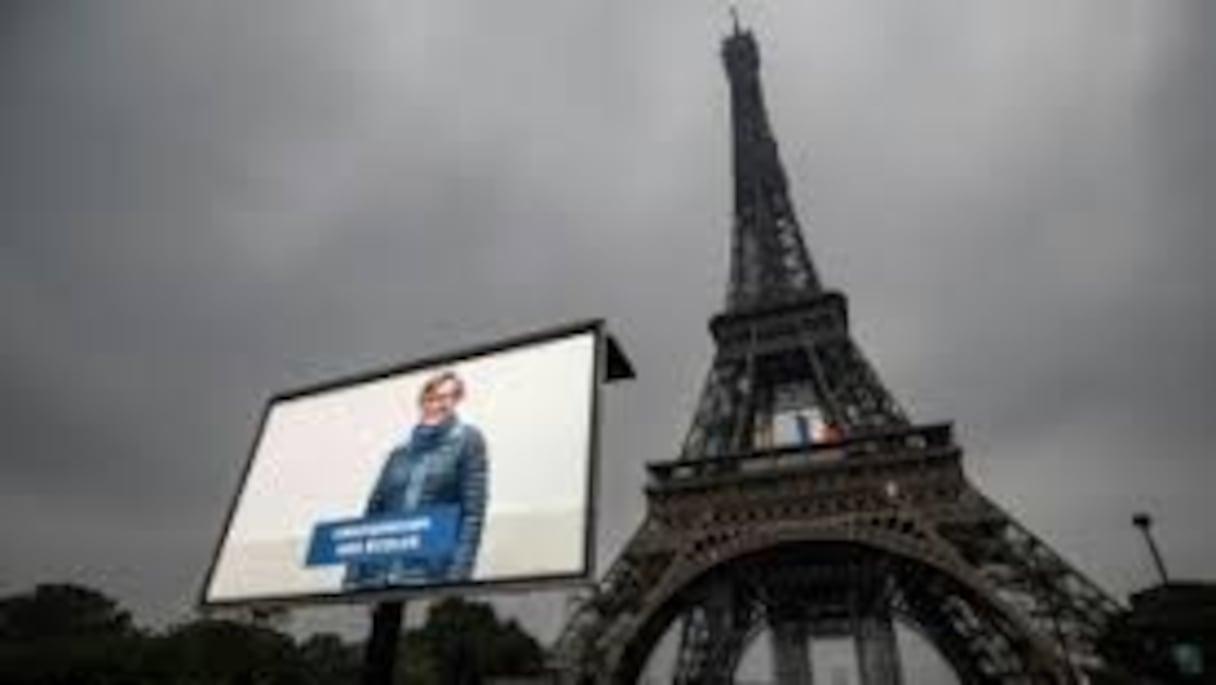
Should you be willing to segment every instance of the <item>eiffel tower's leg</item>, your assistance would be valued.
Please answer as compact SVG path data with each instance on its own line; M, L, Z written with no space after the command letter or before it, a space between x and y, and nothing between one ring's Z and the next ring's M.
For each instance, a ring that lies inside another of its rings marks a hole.
M813 671L810 650L808 625L802 620L779 620L770 625L772 640L774 682L778 685L813 685Z
M687 611L681 629L680 643L673 682L682 685L726 685L733 682L733 675L750 629L752 609L728 579L720 579L707 586L700 601Z
M855 632L855 641L861 685L902 685L901 667L893 622L889 614L884 612L880 612L857 617Z
M1003 596L1011 598L1023 607L1032 624L1061 654L1065 662L1063 677L1066 682L1076 682L1079 677L1077 670L1083 665L1100 666L1097 649L1111 617L1119 614L1120 608L1109 596L1002 509L970 486L960 498L962 514L940 523L938 529L955 547Z

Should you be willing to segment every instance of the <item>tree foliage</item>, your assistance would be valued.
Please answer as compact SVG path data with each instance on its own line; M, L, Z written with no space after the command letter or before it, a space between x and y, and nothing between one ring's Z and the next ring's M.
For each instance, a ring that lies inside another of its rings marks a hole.
M499 621L489 604L448 598L431 606L427 621L421 628L409 631L404 636L398 658L398 683L413 685L477 685L492 676L517 676L538 674L543 667L543 652L539 644L513 620Z
M364 646L345 642L336 635L322 634L299 640L271 628L246 622L200 618L157 632L138 629L128 612L102 593L80 586L47 584L23 594L0 598L0 684L15 685L353 685L358 684ZM512 620L500 621L488 604L449 598L432 606L425 624L404 634L398 658L398 683L414 685L476 685L493 676L535 674L543 667L543 653L539 644Z
M31 593L0 599L0 682L13 684L34 683L50 685L82 683L114 683L131 682L139 667L142 635L134 629L129 614L118 607L117 603L98 592L72 585L41 584Z
M119 608L116 602L96 591L69 584L40 584L31 593L0 599L0 639L7 643L50 638L65 638L110 635L128 635L133 629L130 615Z

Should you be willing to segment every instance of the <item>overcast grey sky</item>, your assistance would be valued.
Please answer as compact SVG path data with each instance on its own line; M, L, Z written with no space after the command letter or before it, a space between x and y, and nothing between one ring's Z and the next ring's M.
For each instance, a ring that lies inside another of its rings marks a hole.
M605 316L637 364L639 381L606 389L603 439L601 569L642 515L642 462L674 458L712 351L704 322L723 303L730 205L727 90L717 51L728 25L725 2L582 0L213 3L119 0L108 2L7 2L0 11L0 428L0 593L48 580L80 580L117 595L148 622L186 616L237 481L263 400L277 391L576 319ZM1216 482L1212 308L1216 166L1216 3L1148 0L778 0L740 4L761 42L768 101L797 206L822 277L851 295L855 335L891 389L919 420L956 420L971 475L984 490L1117 595L1152 581L1151 565L1128 519L1140 507L1157 515L1159 540L1176 576L1216 577L1209 525ZM560 594L509 600L546 637L556 630Z

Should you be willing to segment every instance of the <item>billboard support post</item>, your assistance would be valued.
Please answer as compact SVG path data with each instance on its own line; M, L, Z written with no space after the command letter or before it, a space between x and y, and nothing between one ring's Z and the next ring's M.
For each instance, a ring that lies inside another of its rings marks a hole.
M366 645L361 685L391 685L393 680L405 603L401 600L379 602L373 607L371 631Z

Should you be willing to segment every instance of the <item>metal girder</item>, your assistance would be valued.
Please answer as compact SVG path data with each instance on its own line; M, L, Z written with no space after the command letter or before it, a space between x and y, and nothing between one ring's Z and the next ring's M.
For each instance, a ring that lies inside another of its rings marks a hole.
M893 622L887 606L882 610L855 616L855 624L853 634L856 645L861 685L902 685L903 679Z
M774 684L779 685L813 685L813 667L810 650L810 630L806 621L794 619L770 621L769 629L772 643Z
M733 683L733 675L757 615L755 605L741 588L726 579L718 579L702 590L699 601L689 607L682 622L676 669L673 682L682 685L715 685Z
M944 523L939 529L1006 601L1017 604L1042 633L1049 636L1058 649L1071 663L1088 664L1098 659L1096 645L1120 608L1118 604L1047 545L993 503L975 492L972 506L982 510L982 515Z

